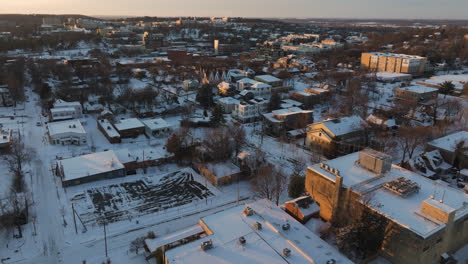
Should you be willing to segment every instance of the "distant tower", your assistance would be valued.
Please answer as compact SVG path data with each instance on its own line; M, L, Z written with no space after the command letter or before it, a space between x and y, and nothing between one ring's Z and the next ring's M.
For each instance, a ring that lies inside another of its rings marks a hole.
M215 55L219 55L219 40L214 40L214 51Z

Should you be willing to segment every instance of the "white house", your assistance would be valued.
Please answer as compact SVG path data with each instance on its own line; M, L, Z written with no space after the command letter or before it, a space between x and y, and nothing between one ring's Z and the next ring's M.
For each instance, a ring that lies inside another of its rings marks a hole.
M58 120L75 119L81 118L83 111L81 104L78 102L67 102L62 100L58 100L54 103L54 107L50 109L51 115L51 119L54 121Z
M152 136L150 135L157 136L167 134L171 129L171 125L161 118L153 118L155 119L144 120L142 121L145 126L145 134L148 136Z
M237 119L242 122L249 122L254 120L260 117L262 113L267 112L269 100L263 99L265 98L260 98L256 97L256 98L249 100L243 101L238 104L237 103L234 107L234 111L232 113L233 117Z
M55 122L51 122L47 124L50 140L52 144L71 145L79 145L87 143L87 139L86 132L79 120L74 119L72 120L61 121Z
M223 97L218 99L218 104L220 104L223 108L224 112L228 114L233 112L234 108L235 110L235 105L239 104L240 102L240 101L232 97Z

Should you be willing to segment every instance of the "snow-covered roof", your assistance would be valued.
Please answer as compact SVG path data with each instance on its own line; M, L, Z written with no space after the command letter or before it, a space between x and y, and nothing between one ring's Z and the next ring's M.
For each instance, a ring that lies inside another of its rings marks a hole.
M434 140L426 144L448 151L453 152L454 152L458 143L464 141L464 143L463 147L468 147L468 131L460 131Z
M255 212L250 216L243 215L244 205L240 205L202 218L200 222L213 234L201 239L166 251L166 257L169 263L175 264L180 263L190 263L194 264L203 263L268 263L272 264L318 263L325 263L333 259L339 264L353 263L335 249L289 215L268 200L260 200L247 205ZM203 251L200 247L201 242L212 240L213 248ZM286 247L291 251L288 257L283 256L283 251ZM262 229L257 230L253 227L256 222L262 224ZM245 237L245 244L240 246L239 237ZM288 223L291 227L287 230L283 230L282 225Z
M70 112L75 112L76 110L76 108L72 107L65 107L61 108L62 107L58 108L51 108L50 111L53 115L55 113Z
M241 172L240 168L232 163L227 161L227 162L207 163L206 166L209 171L214 174L216 178L220 178L231 175L236 174Z
M74 107L78 106L81 107L81 104L79 102L75 101L71 102L67 102L59 99L54 102L54 107L57 108L70 107Z
M269 83L274 82L278 82L282 80L271 75L257 75L259 76L255 76L255 78L264 82Z
M240 101L234 98L230 97L222 97L224 98L220 98L217 100L221 103L226 104L233 104L233 105L241 103L240 102Z
M127 163L131 162L140 161L159 160L167 157L171 155L161 146L159 147L152 147L132 149L127 149L127 148L116 150L115 153L120 161L123 163Z
M160 118L153 118L155 119L142 120L143 124L151 130L158 130L167 128L171 127L171 125L167 123L164 119Z
M317 203L313 200L311 196L302 196L295 199L285 202L285 204L291 203L295 204L298 209L299 209L304 216L309 216L319 212L320 209Z
M358 116L351 116L347 117L342 118L325 121L321 123L326 126L335 136L345 135L352 132L358 131L362 129L361 126L362 122L365 122Z
M49 133L50 136L59 135L65 133L70 133L85 134L86 132L82 125L80 121L76 119L72 120L70 120L54 122L50 122L47 124Z
M76 157L59 161L59 163L63 169L63 181L73 180L89 176L108 172L117 170L124 169L124 165L120 161L114 151L110 150L108 151L100 152Z
M98 123L99 121L102 127L105 131L105 132L108 136L113 138L116 137L120 137L120 135L118 132L109 121L110 120L104 119L100 119L99 118Z
M445 227L445 224L434 220L420 212L421 204L423 201L434 195L434 199L443 199L444 203L457 211L455 217L457 219L468 214L468 195L460 191L449 186L443 182L434 181L393 164L390 170L380 175L373 172L362 167L355 162L359 160L359 153L356 152L351 154L327 161L327 165L341 172L344 187L350 187L353 191L361 193L371 193L372 197L371 207L395 222L423 237L426 237ZM408 196L404 197L396 194L382 187L386 183L401 177L414 181L420 188L419 191ZM336 175L322 168L318 163L308 168L333 181L336 181Z
M195 225L188 228L183 229L179 231L165 236L159 237L152 239L145 239L145 243L148 248L149 252L155 252L159 247L167 245L188 237L194 235L199 234L204 232L203 228L199 225Z
M121 120L117 123L114 124L117 130L121 131L124 130L139 128L145 127L144 126L144 125L141 121L136 118L128 118L130 119L125 119Z
M437 88L433 88L427 87L420 85L413 85L411 86L396 88L400 90L404 90L410 92L421 94L433 92L437 92L438 90Z

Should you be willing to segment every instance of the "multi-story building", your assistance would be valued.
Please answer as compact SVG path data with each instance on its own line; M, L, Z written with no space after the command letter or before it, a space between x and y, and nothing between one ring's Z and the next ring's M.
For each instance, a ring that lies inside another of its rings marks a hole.
M402 87L395 89L395 95L397 100L400 100L405 101L409 103L418 104L416 103L424 104L429 102L432 100L436 99L438 94L438 89L434 88L425 87L420 85L413 85L406 87Z
M365 122L358 116L351 116L330 120L309 124L306 141L306 145L310 148L322 150L325 156L331 158L347 154L362 149L366 144L366 139L362 125Z
M306 174L305 188L313 198L320 206L320 216L338 225L345 225L353 213L362 209L371 209L367 211L380 217L385 230L383 234L376 234L382 239L380 253L385 258L394 263L434 264L441 262L441 256L452 253L468 243L468 195L459 190L451 187L443 182L434 181L393 164L390 156L370 149L330 160L325 163L316 164L308 168Z
M375 72L391 72L406 73L414 75L420 75L426 71L427 58L419 56L414 55L396 54L390 53L370 52L368 53L362 53L361 58L361 66Z
M285 132L287 130L292 130L304 128L305 129L309 124L313 122L313 110L303 110L297 107L290 107L292 108L275 110L270 113L263 114L265 122L265 126L264 128L267 133L278 136L281 132Z
M285 53L281 46L281 43L277 42L266 42L262 44L258 44L255 51L256 57L260 59L271 60L275 61L276 60L280 58L285 56Z
M260 117L262 113L266 112L268 108L269 100L263 99L265 98L260 98L256 97L256 98L250 100L246 100L239 103L235 105L232 113L233 117L242 122L250 122L256 120Z

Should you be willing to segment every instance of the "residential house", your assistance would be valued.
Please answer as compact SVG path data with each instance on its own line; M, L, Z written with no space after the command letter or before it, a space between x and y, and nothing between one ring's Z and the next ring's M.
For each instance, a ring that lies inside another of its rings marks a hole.
M287 130L304 129L304 133L309 124L313 123L313 110L303 110L297 107L291 107L291 108L275 110L270 113L263 114L265 124L264 129L265 132L273 135L278 136L283 132L286 133Z
M149 137L154 136L158 136L167 135L171 130L172 126L163 119L161 118L153 118L155 119L144 120L142 121L145 127L145 134Z
M111 144L114 144L121 143L121 137L119 133L111 123L106 119L102 118L97 120L97 124L98 128L101 132Z
M119 121L120 122L114 124L114 126L117 130L122 138L135 138L145 133L145 126L141 121L136 118L129 118L127 119L123 119Z
M427 151L438 150L444 159L447 163L460 169L468 168L468 131L461 131L439 138L427 143L425 149Z
M306 141L306 145L310 148L318 149L323 151L324 155L331 158L347 154L361 149L366 146L367 142L363 127L364 121L358 116L351 116L314 123L309 125Z

